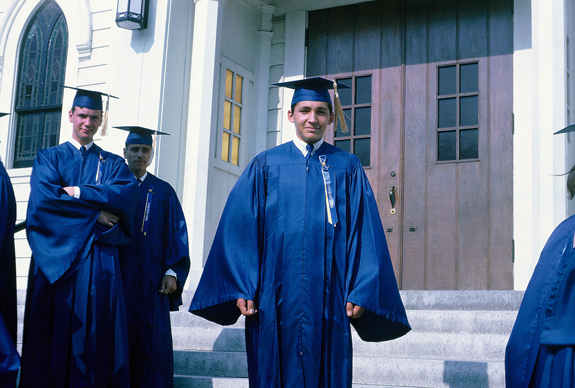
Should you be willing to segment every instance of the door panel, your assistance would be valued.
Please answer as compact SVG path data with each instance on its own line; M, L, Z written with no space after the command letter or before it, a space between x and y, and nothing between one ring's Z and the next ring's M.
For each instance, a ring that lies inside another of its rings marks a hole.
M370 167L365 170L374 189L399 284L402 289L512 289L513 280L511 259L512 225L512 1L446 0L387 0L311 12L309 19L308 76L320 75L338 79L365 74L372 75L372 143ZM439 88L439 67L446 74L453 74L453 91L446 93ZM396 212L392 215L389 192L395 186ZM334 141L333 130L326 133L326 141ZM451 139L446 149L439 139ZM469 69L476 69L474 77L469 78ZM442 120L446 113L451 120ZM440 125L439 107L442 111Z

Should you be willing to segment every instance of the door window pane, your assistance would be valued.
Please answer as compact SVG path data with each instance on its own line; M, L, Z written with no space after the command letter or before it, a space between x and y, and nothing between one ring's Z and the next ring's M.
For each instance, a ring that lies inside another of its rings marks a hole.
M468 97L461 97L460 102L460 126L470 126L478 124L478 96L470 96Z
M334 137L343 136L349 135L349 131L352 127L351 123L351 119L352 109L350 108L348 109L343 109L345 120L348 130L348 132L346 133L341 132L341 126L339 120L337 120L337 128L335 132Z
M460 153L459 160L470 159L478 159L478 129L470 129L468 130L460 130Z
M371 76L367 76L361 77L356 78L356 91L355 104L367 104L371 103L371 96L372 92L371 81Z
M354 153L359 159L362 165L362 166L366 167L370 166L370 155L371 139L367 138L363 139L359 139L355 140L354 145Z
M455 94L457 89L456 86L457 77L456 76L456 66L448 66L446 67L440 67L438 73L438 86L439 84L438 92L438 96Z
M441 132L438 132L438 161L447 161L456 159L456 131L445 131Z
M336 140L334 145L342 150L346 151L347 152L351 152L351 141L349 140L342 140L338 141Z
M457 102L455 98L451 98L447 99L440 99L438 102L438 128L448 128L456 126L456 114L457 110L456 105Z
M465 64L460 66L460 93L474 93L478 92L478 63L472 63L470 64Z
M346 78L342 79L338 79L336 83L344 85L349 87L348 88L338 87L338 92L340 101L342 106L345 106L352 105L352 79L350 78Z
M371 135L371 107L366 107L364 108L357 108L355 111L355 116L354 133L356 136L365 135Z

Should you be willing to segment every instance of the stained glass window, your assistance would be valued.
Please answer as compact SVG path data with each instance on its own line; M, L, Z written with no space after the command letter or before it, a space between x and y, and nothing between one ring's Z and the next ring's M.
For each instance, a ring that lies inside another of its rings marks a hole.
M22 42L18 72L18 78L15 110L18 114L13 168L31 167L39 149L51 147L58 144L63 93L62 88L58 86L64 83L67 50L68 46L68 32L66 22L62 11L54 1L49 1L41 8L30 22Z

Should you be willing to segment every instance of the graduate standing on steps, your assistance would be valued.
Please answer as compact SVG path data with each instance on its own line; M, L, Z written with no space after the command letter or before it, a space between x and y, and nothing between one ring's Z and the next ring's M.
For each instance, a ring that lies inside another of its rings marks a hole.
M170 311L177 311L182 303L182 290L189 272L190 264L187 229L182 208L176 194L171 185L148 172L146 168L151 162L154 152L152 135L164 133L137 126L116 127L130 132L125 143L124 156L131 171L139 183L139 200L134 216L134 237L130 242L120 248L120 264L122 275L128 323L130 362L130 377L131 387L168 388L173 387L173 352L170 315Z
M545 244L526 290L506 348L505 359L506 388L571 388L575 386L575 216L571 216L558 225ZM570 200L575 197L575 164L568 173L567 186ZM566 133L575 131L575 125L570 125L554 134Z
M16 217L16 203L13 188L9 177L0 158L0 387L7 388L15 388L20 361L16 348L17 334L17 307L14 232ZM0 118L8 114L0 113Z
M204 271L190 307L191 312L219 324L228 325L235 323L241 313L246 317L246 343L250 387L350 388L352 384L352 344L350 324L354 325L360 337L366 341L390 340L406 334L410 328L399 293L375 199L366 175L357 157L324 142L323 135L328 125L334 121L334 112L328 89L335 87L336 83L317 77L277 85L295 89L288 119L294 123L297 137L294 141L275 147L256 156L246 168L229 195ZM341 108L336 97L336 112L342 118Z
M92 141L103 120L102 93L78 89L69 116L73 131L71 140L57 146L40 150L34 162L30 183L31 189L27 215L27 234L32 253L27 290L20 387L129 387L127 326L119 263L118 246L128 242L133 232L133 215L138 199L137 183L122 157L103 150Z

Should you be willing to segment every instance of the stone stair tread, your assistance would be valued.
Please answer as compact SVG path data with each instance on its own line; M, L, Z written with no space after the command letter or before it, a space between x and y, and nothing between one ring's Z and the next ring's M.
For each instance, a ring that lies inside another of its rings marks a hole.
M247 378L210 377L200 376L174 375L174 388L249 388L249 382ZM400 385L402 386L378 385L371 385L357 384L353 383L352 388L430 388L432 387L416 386L409 386Z

